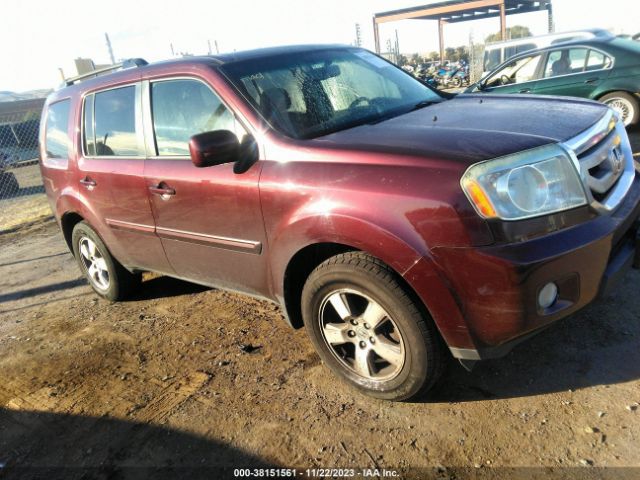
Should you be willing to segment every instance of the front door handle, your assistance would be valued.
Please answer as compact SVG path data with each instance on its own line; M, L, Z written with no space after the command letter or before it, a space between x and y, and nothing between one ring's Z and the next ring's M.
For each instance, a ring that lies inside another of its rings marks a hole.
M521 90L518 92L523 94L526 93L530 93L531 91L531 89L530 88L526 88Z
M170 187L163 182L155 186L149 187L149 191L153 194L158 195L165 197L172 196L176 194L176 190Z
M87 176L80 180L80 184L84 186L88 189L91 189L97 185L97 184L94 180Z

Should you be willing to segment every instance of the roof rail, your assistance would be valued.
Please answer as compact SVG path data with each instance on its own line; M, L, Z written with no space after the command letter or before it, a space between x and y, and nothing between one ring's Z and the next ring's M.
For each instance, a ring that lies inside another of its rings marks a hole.
M88 72L77 76L65 79L62 86L70 86L77 82L91 77L95 77L101 74L120 69L126 69L148 65L147 61L141 58L131 58L115 64Z

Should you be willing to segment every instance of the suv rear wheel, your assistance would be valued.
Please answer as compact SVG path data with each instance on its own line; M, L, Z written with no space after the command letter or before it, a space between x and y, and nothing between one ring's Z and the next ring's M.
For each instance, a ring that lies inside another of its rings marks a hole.
M112 256L96 232L86 222L80 222L74 227L72 235L73 252L82 271L85 275L94 291L108 300L117 301L126 297L141 284L141 274L129 272Z
M310 275L304 286L302 296L302 311L306 328L319 355L332 371L368 395L387 400L406 400L430 389L442 374L446 361L443 344L432 321L400 283L395 272L379 260L362 252L351 252L332 257L317 267Z

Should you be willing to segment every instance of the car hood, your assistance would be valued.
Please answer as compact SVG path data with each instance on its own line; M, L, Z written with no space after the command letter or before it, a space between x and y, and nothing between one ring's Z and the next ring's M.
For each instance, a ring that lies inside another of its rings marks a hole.
M587 100L559 97L535 97L524 95L464 95L374 124L364 125L327 135L315 140L320 146L343 149L418 156L459 161L469 164L549 144L568 140L595 124L608 111L606 106Z

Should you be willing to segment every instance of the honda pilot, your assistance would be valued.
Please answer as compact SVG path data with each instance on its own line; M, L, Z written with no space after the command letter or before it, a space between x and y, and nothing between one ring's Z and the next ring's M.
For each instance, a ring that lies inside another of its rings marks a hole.
M153 64L135 59L101 73L70 79L47 99L41 127L41 170L50 204L66 241L94 291L113 302L141 289L141 272L151 271L212 287L234 290L278 303L291 327L305 327L320 357L335 374L371 396L392 400L409 399L433 387L452 356L469 368L475 361L504 355L519 342L575 312L609 290L634 262L640 191L637 169L622 120L610 107L589 100L511 95L462 94L455 97L437 92L380 57L360 48L336 46L306 46L265 49L214 56L192 57Z

